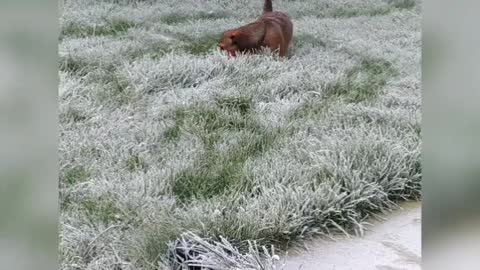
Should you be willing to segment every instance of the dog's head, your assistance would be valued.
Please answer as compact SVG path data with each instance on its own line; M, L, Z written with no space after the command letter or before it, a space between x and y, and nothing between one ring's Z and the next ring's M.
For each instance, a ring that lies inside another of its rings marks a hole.
M240 50L239 49L237 42L240 33L236 31L227 31L223 33L223 34L218 45L218 46L221 51L225 51L231 55L232 56L236 56L236 51Z

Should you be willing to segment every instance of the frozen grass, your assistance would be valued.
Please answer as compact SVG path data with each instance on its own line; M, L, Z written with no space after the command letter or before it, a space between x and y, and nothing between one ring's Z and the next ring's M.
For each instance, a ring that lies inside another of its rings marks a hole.
M362 235L367 217L395 208L398 201L419 198L421 187L420 2L399 0L315 0L299 1L275 0L274 7L291 13L295 24L294 50L288 59L281 60L268 53L229 60L215 49L218 35L226 29L248 22L257 16L262 5L260 0L236 1L189 1L79 0L61 1L59 114L60 118L60 256L62 269L181 269L183 264L207 266L212 269L280 269L281 263L271 246L279 252L300 245L306 239L319 236L332 237L339 233Z
M256 242L248 242L248 251L246 255L243 254L225 238L221 237L221 241L208 241L192 233L186 233L182 235L181 239L171 246L172 253L170 259L167 263L173 268L190 267L204 267L210 269L243 269L247 270L262 269L275 269L280 258L275 253L274 249L269 250L265 247L259 247ZM263 259L267 256L267 260Z

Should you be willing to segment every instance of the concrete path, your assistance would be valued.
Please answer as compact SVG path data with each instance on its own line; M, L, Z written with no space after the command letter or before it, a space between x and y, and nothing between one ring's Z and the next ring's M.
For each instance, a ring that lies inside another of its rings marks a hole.
M385 217L387 221L375 221L363 237L354 237L350 238L342 237L335 242L319 241L307 244L308 251L304 251L296 254L291 252L287 257L285 270L398 270L421 270L421 203L417 202L409 202L401 205L402 209L398 210L391 214Z

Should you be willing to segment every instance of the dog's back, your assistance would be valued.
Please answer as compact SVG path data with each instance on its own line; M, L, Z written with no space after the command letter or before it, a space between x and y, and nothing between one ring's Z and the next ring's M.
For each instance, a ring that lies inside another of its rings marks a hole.
M281 30L283 35L287 42L287 44L291 41L293 33L293 24L290 19L290 18L286 13L277 11L272 11L274 12L270 12L264 13L260 19L264 21L267 24L274 25L278 26Z

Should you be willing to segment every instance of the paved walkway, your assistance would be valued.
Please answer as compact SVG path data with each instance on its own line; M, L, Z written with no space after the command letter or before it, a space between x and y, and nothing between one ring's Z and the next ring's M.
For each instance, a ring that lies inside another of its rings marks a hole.
M307 245L308 251L297 254L290 254L287 258L285 270L397 270L421 270L421 203L413 202L401 204L403 209L396 211L387 217L389 220L382 222L374 222L364 237L342 238L335 242L320 241L311 243Z

